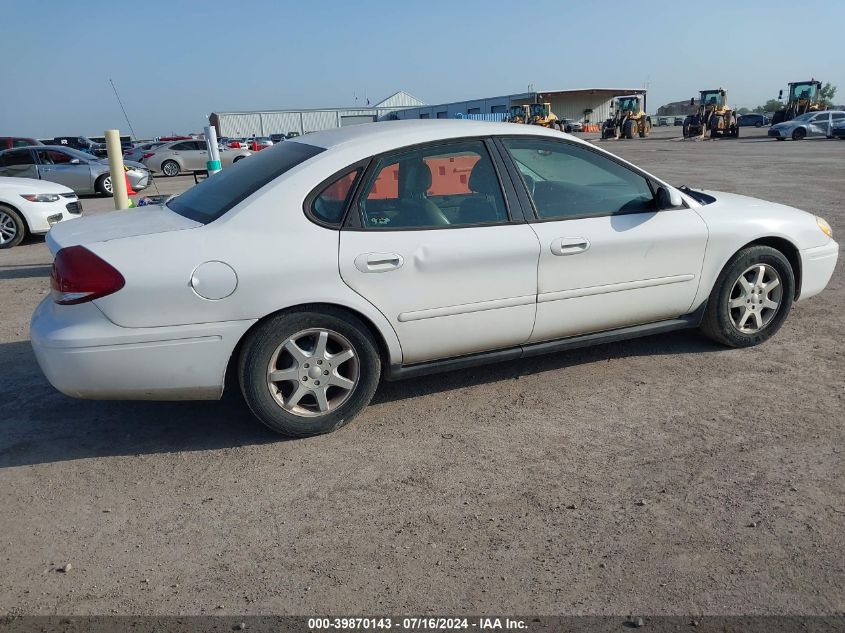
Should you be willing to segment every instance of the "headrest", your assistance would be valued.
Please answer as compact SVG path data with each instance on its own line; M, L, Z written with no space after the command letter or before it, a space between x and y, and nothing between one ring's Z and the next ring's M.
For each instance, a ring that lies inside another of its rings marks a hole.
M490 161L486 161L482 157L475 165L472 170L468 183L470 190L476 193L491 195L497 194L499 190L499 183L492 165Z
M423 194L429 190L432 184L432 175L429 167L423 160L400 163L400 195L406 196Z

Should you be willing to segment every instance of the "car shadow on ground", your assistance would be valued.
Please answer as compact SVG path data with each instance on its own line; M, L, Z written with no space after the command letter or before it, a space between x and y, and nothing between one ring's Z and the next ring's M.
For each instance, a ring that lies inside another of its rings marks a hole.
M5 280L29 278L42 278L51 276L52 267L49 265L0 265L0 280Z
M236 389L228 389L221 401L182 402L109 401L78 400L63 395L49 385L37 365L29 341L0 344L4 379L0 383L0 469L11 467L99 457L211 450L286 441L260 424L251 414ZM469 371L454 372L394 382L383 382L372 403L386 403L538 373L614 358L668 354L697 354L725 349L691 332L676 332L556 354L482 366Z

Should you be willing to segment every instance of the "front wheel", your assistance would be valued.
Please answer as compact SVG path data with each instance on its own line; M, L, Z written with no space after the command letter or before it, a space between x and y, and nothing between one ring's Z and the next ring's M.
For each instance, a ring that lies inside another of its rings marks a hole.
M714 285L700 328L706 336L729 347L749 347L766 341L778 331L789 313L794 298L795 282L793 270L788 260L779 250L766 246L752 246L739 251L727 264Z
M806 130L803 128L797 128L792 135L792 140L799 141L805 139L807 134Z
M26 231L26 226L20 214L14 209L5 205L0 205L0 249L4 249L13 247L21 243L24 238Z
M354 316L334 311L328 312L298 312L279 315L268 320L249 336L240 354L238 372L241 389L249 408L260 421L276 432L293 437L304 437L330 432L347 423L365 408L373 396L380 377L381 365L376 343L367 328Z
M637 123L631 120L625 121L624 130L624 137L627 139L632 139L637 132Z
M101 176L96 182L95 187L96 191L102 195L109 196L113 196L113 187L112 180L110 175Z

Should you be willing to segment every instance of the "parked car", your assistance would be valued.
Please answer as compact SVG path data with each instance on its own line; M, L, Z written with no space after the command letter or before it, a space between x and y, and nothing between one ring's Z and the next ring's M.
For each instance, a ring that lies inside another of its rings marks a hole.
M563 131L569 133L575 132L579 132L583 131L583 123L567 118L561 118L563 126Z
M675 117L674 120L673 125L676 126L683 126L684 121L684 117Z
M845 111L820 111L805 113L795 118L772 126L768 131L768 135L779 140L785 140L789 137L793 140L802 140L808 137L817 137L821 136L832 138L833 126L845 119Z
M288 139L292 139L297 137L300 136L300 133L296 131L292 131L288 133L286 137Z
M17 148L0 152L0 176L39 179L58 183L69 187L78 194L98 193L111 196L113 192L108 161L68 147L44 145ZM147 187L151 180L151 174L142 164L124 160L127 177L133 189L139 191Z
M141 162L149 169L154 172L160 172L169 177L176 176L181 172L206 170L208 158L206 141L186 140L166 143L144 153ZM222 167L226 167L252 154L249 150L220 149L219 153Z
M125 160L140 162L144 154L164 144L164 142L158 141L156 142L150 142L138 144L134 147L124 152L123 156Z
M82 209L76 193L64 186L52 182L21 178L0 177L0 250L18 245L28 235L44 234L54 225L60 222L81 217Z
M35 145L41 145L42 143L36 139L24 137L0 136L0 150L9 149L16 147L30 146Z
M256 137L251 141L257 145L258 151L265 149L274 145L274 141L269 137Z
M841 139L845 139L845 120L841 120L834 125L831 135L835 138Z
M278 133L280 134L271 134L270 137L274 144L281 142L285 140L286 140L286 136L284 134Z
M758 128L770 125L770 119L765 115L757 113L748 113L739 116L737 119L737 123L739 127L747 126L753 126Z
M593 145L542 127L448 120L366 124L315 133L275 146L202 182L163 205L110 214L54 227L46 239L53 255L52 296L41 303L31 319L31 341L40 366L51 383L67 395L86 398L219 399L230 367L252 412L270 428L295 437L328 432L348 422L368 404L382 375L394 379L441 371L470 371L474 365L697 326L709 337L729 347L749 347L766 341L780 329L795 299L811 298L825 288L837 263L838 246L826 221L808 213L740 195L675 187Z
M664 126L669 126L669 121L668 117L659 117L658 120L658 125L659 127Z
M94 141L89 138L82 136L62 136L54 138L52 144L79 150L99 157L106 156L106 147L104 143L99 143Z

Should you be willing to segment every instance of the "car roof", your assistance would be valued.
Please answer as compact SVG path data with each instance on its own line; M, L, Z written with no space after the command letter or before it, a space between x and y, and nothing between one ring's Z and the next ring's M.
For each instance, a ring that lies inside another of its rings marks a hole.
M434 141L477 136L525 135L555 137L565 136L571 139L581 140L564 133L537 125L530 125L499 122L489 122L454 119L423 119L417 120L388 121L362 124L309 133L295 138L295 142L331 149L350 144L354 144L375 153L399 147Z

